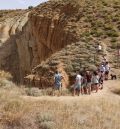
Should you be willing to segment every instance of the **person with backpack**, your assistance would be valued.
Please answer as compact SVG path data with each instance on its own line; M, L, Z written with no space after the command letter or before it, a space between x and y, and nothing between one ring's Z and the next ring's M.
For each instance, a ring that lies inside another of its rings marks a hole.
M57 71L56 70L54 77L54 91L57 90L59 91L59 96L61 94L62 84L62 82L61 82L63 78L63 76Z

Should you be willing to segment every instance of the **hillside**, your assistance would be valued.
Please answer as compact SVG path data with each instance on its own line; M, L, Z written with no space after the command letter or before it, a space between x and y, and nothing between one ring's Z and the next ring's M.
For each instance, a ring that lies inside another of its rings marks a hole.
M119 15L120 11L120 1L109 0L111 1L103 0L101 1L97 0L89 1L91 0L71 1L62 0L54 1L53 0L39 5L31 10L21 10L15 13L14 11L6 15L6 21L0 22L0 32L1 34L0 39L1 43L0 60L0 68L11 73L14 77L15 81L22 83L26 81L29 86L31 81L33 86L42 87L47 87L53 85L53 75L55 70L58 69L63 73L67 81L62 83L67 86L72 84L72 80L75 74L76 70L92 69L96 69L100 62L103 55L107 53L108 58L109 57L112 68L113 66L113 71L117 71L117 74L119 74L116 65L117 58L116 53L119 46L120 32L120 25L119 21L120 17ZM99 55L96 51L96 47L99 42L102 46L103 50ZM23 78L27 75L30 75L26 77L26 80ZM32 80L34 76L34 81Z
M62 49L58 52L55 52L52 56L33 69L33 73L35 72L37 73L36 78L36 85L38 85L40 79L40 87L47 85L51 86L53 84L52 81L53 74L57 67L62 72L66 78L67 82L62 82L66 85L72 84L74 82L70 82L74 76L77 69L78 70L89 69L89 70L93 69L100 64L101 59L102 55L108 54L107 55L113 68L117 69L116 65L117 57L117 50L119 47L120 32L119 31L119 21L120 17L119 15L120 1L111 1L110 3L106 1L98 1L96 0L92 1L87 0L83 1L51 1L45 4L36 7L30 15L33 19L36 17L41 19L40 27L36 22L36 29L38 26L38 32L40 35L40 41L49 48L48 52L54 53L54 50ZM96 47L99 42L102 46L103 50L99 55L96 51ZM47 25L43 27L42 21L45 21L42 19L46 19ZM39 31L41 27L43 29L43 33L41 35ZM44 35L47 30L49 35L45 38L48 35ZM42 40L41 37L43 37L47 40ZM32 17L33 13L35 17ZM49 30L49 24L51 25ZM42 51L44 49L42 46ZM39 78L38 76L39 73ZM50 33L49 32L50 29Z

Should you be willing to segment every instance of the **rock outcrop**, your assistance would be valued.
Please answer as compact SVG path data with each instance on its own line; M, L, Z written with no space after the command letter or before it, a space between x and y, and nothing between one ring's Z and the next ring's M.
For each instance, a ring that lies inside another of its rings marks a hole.
M0 21L0 69L2 69L6 71L9 71L13 76L15 81L19 81L20 77L20 73L19 60L18 45L17 47L16 41L22 31L23 26L26 24L28 17L27 19L27 15L26 11L18 10L14 11L10 11L10 14L9 11L1 11L3 15L1 16ZM6 12L8 12L8 14L6 14ZM5 12L5 16L4 15Z
M63 81L63 85L67 86L73 82L71 81L75 74L76 70L93 69L98 65L103 54L105 54L104 48L102 53L97 53L96 48L97 44L99 43L104 47L104 43L107 43L108 48L108 52L112 51L113 53L111 42L115 41L117 42L120 36L118 32L119 26L118 18L119 8L120 3L118 1L117 6L114 1L110 4L104 1L94 0L95 1L84 0L80 1L74 0L68 0L70 1L62 0L54 1L51 0L36 7L30 10L18 10L17 13L7 14L6 15L5 19L1 18L0 23L0 69L2 69L11 72L15 80L22 83L25 81L34 86L41 87L47 87L53 85L53 76L56 69L60 70L67 81ZM110 12L114 12L114 20ZM108 18L108 12L111 17Z

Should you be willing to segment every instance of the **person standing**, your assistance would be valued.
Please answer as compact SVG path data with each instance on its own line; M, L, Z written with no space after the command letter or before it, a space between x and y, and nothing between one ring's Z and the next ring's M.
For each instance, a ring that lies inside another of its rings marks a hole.
M87 94L89 94L90 96L91 92L91 80L92 76L89 70L88 72L87 70L86 74L87 86L86 84L87 88Z
M108 80L109 73L110 71L110 67L108 62L106 62L105 67L105 80Z
M102 46L99 44L98 43L97 50L98 53L102 51Z
M105 73L105 65L102 63L99 68L99 71Z
M104 75L105 74L101 71L100 73L99 71L99 85L100 89L103 89Z
M56 70L54 77L54 93L56 89L59 93L59 96L61 94L62 82L61 82L63 78L61 74L57 71Z
M95 90L96 90L97 93L98 91L99 87L98 89L99 85L99 76L97 72L96 71L94 72L93 73L91 81Z
M82 93L82 85L81 87L82 81L82 77L78 71L77 73L74 86L74 96L77 94L79 97L80 93Z

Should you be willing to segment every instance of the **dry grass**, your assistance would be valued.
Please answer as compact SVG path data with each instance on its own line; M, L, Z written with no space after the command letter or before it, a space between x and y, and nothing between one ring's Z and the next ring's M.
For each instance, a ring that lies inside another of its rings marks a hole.
M112 92L118 95L120 95L120 85L118 85L110 90L112 91Z
M9 81L10 82L7 82L5 86L1 86L0 89L0 128L3 129L56 129L120 129L119 119L120 117L119 109L120 107L120 97L110 93L108 95L96 97L91 96L87 97L88 96L81 97L83 96L77 97L65 97L61 98L57 97L51 98L53 97L49 97L49 99L43 97L43 99L35 98L29 98L21 97L24 95L20 88L17 88L14 84Z
M88 129L116 129L120 129L119 120L120 115L119 111L120 103L119 99L114 100L114 103L112 97L108 96L108 97L99 98L85 99L86 98L79 99L75 99L71 101L71 99L61 101L57 101L58 99L55 101L44 100L38 101L25 101L19 98L11 98L2 104L2 108L0 105L1 116L0 121L0 126L6 127L9 129L13 129L11 128L18 129L33 129L31 128L40 129L62 129L60 128L69 129L81 129L79 128Z
M0 78L5 78L9 80L10 79L12 79L12 75L8 72L2 71L0 71Z

